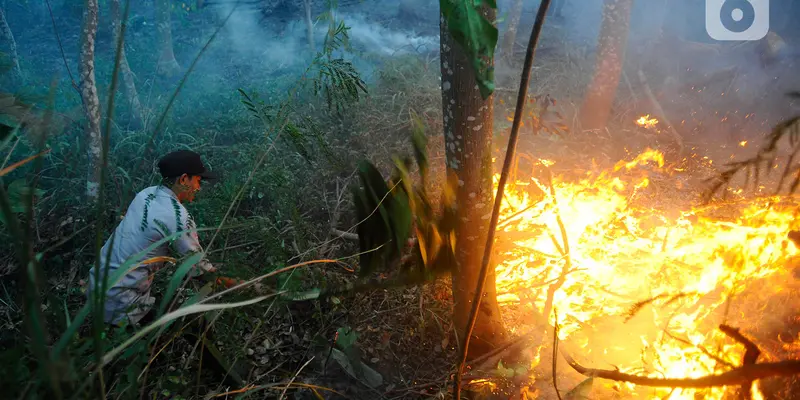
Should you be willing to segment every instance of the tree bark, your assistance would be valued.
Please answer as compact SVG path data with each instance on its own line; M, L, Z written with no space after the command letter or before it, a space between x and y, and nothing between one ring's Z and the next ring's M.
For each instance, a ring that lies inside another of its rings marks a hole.
M458 44L454 42L447 28L445 19L440 15L440 38L444 135L445 137L447 172L454 175L458 181L456 193L458 221L456 228L456 264L452 277L452 289L454 300L454 320L461 344L477 285L492 212L493 198L492 173L493 95L484 101L481 96L474 73L465 54ZM500 310L496 300L494 262L492 262L486 281L483 297L472 335L468 358L484 354L505 341L506 333L500 317ZM484 8L490 20L494 19L494 10Z
M581 111L581 121L583 129L599 129L605 127L609 118L618 86L623 65L628 36L633 0L605 0L602 25L596 52L597 54L594 75L586 93Z
M4 10L0 7L0 42L2 42L8 50L9 55L12 66L12 73L15 77L19 78L23 77L19 63L18 54L16 48L16 43L13 35L5 16Z
M501 47L503 56L507 61L511 61L513 57L514 48L516 41L516 35L523 7L523 0L513 0L513 3L510 9L508 22L505 34L503 36L503 42Z
M94 58L95 52L95 42L98 24L98 0L86 0L84 11L79 69L80 80L79 85L87 120L86 133L88 156L87 196L89 200L94 200L99 196L100 172L101 165L100 163L102 144L100 129L100 107L95 78L95 62Z
M122 75L124 90L129 104L131 117L130 122L137 127L142 127L143 113L135 83L133 74L128 63L125 50L124 43L120 55L119 67ZM115 50L117 42L119 44L122 20L120 2L119 0L110 0L114 46Z
M180 73L180 67L174 55L172 38L171 33L170 0L156 0L156 11L158 39L160 44L160 54L157 71L159 75L166 77L173 77Z
M311 0L304 0L305 12L305 20L307 29L307 33L309 45L312 52L315 52L315 44L313 26L312 16L311 9Z

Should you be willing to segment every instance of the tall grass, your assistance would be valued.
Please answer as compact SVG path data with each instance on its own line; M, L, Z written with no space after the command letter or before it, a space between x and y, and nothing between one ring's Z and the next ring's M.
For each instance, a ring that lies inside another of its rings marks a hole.
M242 301L213 303L209 301L245 288L256 282L314 263L341 262L336 260L309 261L278 269L239 286L209 297L209 286L176 308L178 293L188 281L187 273L210 249L220 231L243 226L227 224L227 219L235 205L240 201L251 180L267 158L289 123L290 111L300 91L313 86L315 94L334 94L339 101L357 102L359 97L350 80L342 79L338 69L344 68L349 75L357 77L346 62L330 57L331 51L320 52L295 84L279 107L276 118L264 122L265 133L270 143L230 203L217 228L199 228L195 231L214 231L206 251L190 255L176 262L176 271L169 280L166 291L157 308L157 319L133 333L123 329L114 329L104 323L104 306L108 289L117 283L132 269L151 260L138 261L152 250L187 232L177 232L156 242L124 262L115 273L109 276L110 251L116 239L113 234L109 239L109 251L101 255L109 217L108 197L110 169L109 156L121 53L124 43L131 0L126 0L116 47L102 135L100 195L93 207L94 220L89 229L94 229L93 242L95 277L90 298L72 316L64 306L65 325L61 330L50 326L42 310L43 288L47 280L42 265L45 252L34 253L34 194L42 175L43 157L29 158L34 164L34 172L27 191L24 218L18 219L0 175L0 208L19 266L19 281L23 291L23 308L29 353L36 359L31 368L37 373L29 378L21 397L64 398L102 398L136 394L145 383L141 374L126 385L113 383L114 376L106 376L109 365L118 357L147 357L152 363L148 347L153 347L172 324L186 316L252 305L267 299L278 299L281 291ZM149 154L171 108L197 62L209 47L238 5L238 2L201 49L169 99L143 148L145 155ZM43 132L49 131L56 90L53 84L50 93ZM37 145L41 153L46 147L46 135L39 135ZM331 31L335 35L346 35L346 29ZM339 43L334 37L330 39L331 47ZM135 179L128 179L128 184L132 186ZM334 109L342 104L330 104Z

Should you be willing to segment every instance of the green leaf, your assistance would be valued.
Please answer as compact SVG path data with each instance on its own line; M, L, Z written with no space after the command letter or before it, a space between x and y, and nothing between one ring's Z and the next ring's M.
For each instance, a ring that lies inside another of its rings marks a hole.
M492 23L482 15L480 8L485 2L488 7L496 9L496 2L492 0L440 0L440 9L446 21L448 29L454 41L462 47L470 60L482 96L485 101L493 92L495 87L494 82L494 75L493 58L498 39L498 30Z
M158 314L159 317L163 315L167 306L172 299L179 286L180 286L184 278L191 268L201 260L204 255L201 251L192 255L186 259L179 265L170 281L167 289L159 307Z
M589 396L591 392L593 384L593 378L590 377L579 384L563 396L563 400L590 400Z
M415 157L424 183L426 179L428 166L427 149L427 137L425 133L425 127L424 123L417 113L412 111L411 115L412 123L412 143Z
M341 327L337 329L338 336L336 342L336 344L340 349L345 350L353 346L356 342L358 337L358 333L350 327Z

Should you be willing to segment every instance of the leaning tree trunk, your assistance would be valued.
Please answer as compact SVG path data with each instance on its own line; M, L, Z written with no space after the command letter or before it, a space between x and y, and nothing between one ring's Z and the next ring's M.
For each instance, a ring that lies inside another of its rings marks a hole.
M513 3L509 13L509 18L507 28L503 38L503 42L501 47L503 56L507 61L511 61L513 57L514 48L516 40L516 35L523 7L523 0L513 0Z
M493 95L484 101L476 84L476 77L464 52L453 40L447 28L445 19L440 16L440 35L443 117L446 152L447 173L457 176L458 184L456 193L458 221L456 228L456 266L452 275L452 288L454 300L454 319L461 344L463 339L477 285L492 212L493 198L492 171ZM506 332L501 320L499 307L496 300L495 275L492 263L487 276L483 296L470 342L468 357L484 354L505 340ZM494 10L485 7L488 19L494 20Z
M141 127L143 119L142 107L138 97L138 93L136 87L133 74L128 63L123 42L123 44L120 55L119 66L122 76L124 89L130 108L130 120L131 124L137 127ZM121 27L122 20L119 0L110 0L111 7L112 27L113 31L114 47L116 50L116 45L120 40Z
M609 118L622 71L629 29L633 0L605 0L602 25L596 52L597 54L594 75L586 93L581 110L581 121L583 129L599 129L605 127Z
M305 19L307 31L308 40L311 52L315 52L315 45L313 25L311 9L311 0L304 0L305 12Z
M4 10L0 7L0 41L8 50L12 68L12 73L16 78L21 78L22 74L17 53L15 40L5 16Z
M160 54L157 71L159 75L166 77L172 77L180 74L180 67L174 55L172 38L171 33L170 0L156 0L156 6L157 30L160 49Z
M94 71L95 40L98 26L98 0L87 0L83 14L83 23L79 70L80 78L80 90L87 120L86 133L88 152L88 162L89 170L87 180L86 194L89 200L95 200L99 194L102 143L100 129L100 107Z

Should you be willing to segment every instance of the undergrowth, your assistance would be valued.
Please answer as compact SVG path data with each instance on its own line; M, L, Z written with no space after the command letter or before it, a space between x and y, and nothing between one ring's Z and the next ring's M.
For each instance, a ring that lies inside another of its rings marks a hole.
M288 98L281 89L291 86L298 76L269 77L281 81L263 94L252 88L230 87L222 77L193 83L192 76L149 153L157 156L182 147L199 152L211 169L222 173L222 180L203 188L197 201L187 206L200 227L214 228L226 219L207 257L228 276L248 278L273 272L292 263L353 253L356 245L330 236L331 227L346 229L355 223L345 188L352 182L355 160L365 157L386 161L388 153L407 148L412 110L423 117L431 131L439 131L441 107L438 91L438 62L414 57L385 59L378 79L370 85L360 81L356 71L329 52L319 55L308 75L317 77L318 86L301 88ZM41 256L43 334L45 347L53 349L62 338L67 344L61 355L45 363L35 357L36 339L30 335L20 298L24 280L6 279L26 275L14 251L14 239L5 228L0 231L0 273L3 277L0 296L3 319L0 340L0 377L9 397L52 398L60 388L65 396L90 397L100 389L93 364L97 350L104 354L124 344L132 332L106 328L99 343L90 328L91 316L70 336L64 336L86 302L84 282L94 259L95 211L82 195L87 167L80 109L75 109L77 94L69 82L62 81L53 92L56 102L48 104L42 87L17 92L40 112L57 110L46 141L48 151L37 174L31 162L2 177L2 185L8 189L13 182L29 184L36 175L40 192L33 202L31 250ZM213 341L206 346L216 348L223 363L236 364L245 381L279 381L292 375L305 359L297 348L325 348L332 336L347 324L350 307L337 303L317 304L316 308L270 300L245 307L191 315L175 321L185 328L213 319ZM238 380L214 367L194 341L156 335L133 343L102 369L107 394L131 399L143 392L178 399L235 388ZM107 238L136 192L157 182L156 158L141 160L156 121L168 98L169 85L147 76L138 90L149 115L141 130L130 130L125 119L126 102L117 98L119 118L111 122L105 195L106 220L102 239ZM267 279L268 288L298 291L311 286L322 287L348 280L349 272L341 267L325 266L290 271ZM4 158L13 163L39 151L34 137L22 129L3 145ZM210 295L194 281L176 291L177 302L186 304ZM160 300L175 277L166 272L157 275L152 294ZM108 82L113 63L98 59L98 82ZM128 55L134 70L149 70L147 56L140 58ZM200 232L201 244L210 242L214 229ZM231 303L253 297L235 293L224 300ZM292 354L282 358L274 351L293 345ZM107 91L100 89L101 104L108 104ZM255 168L272 145L271 155ZM333 33L347 33L337 25ZM297 315L305 316L305 321L294 321ZM343 259L352 266L356 259ZM55 383L47 377L60 376Z

